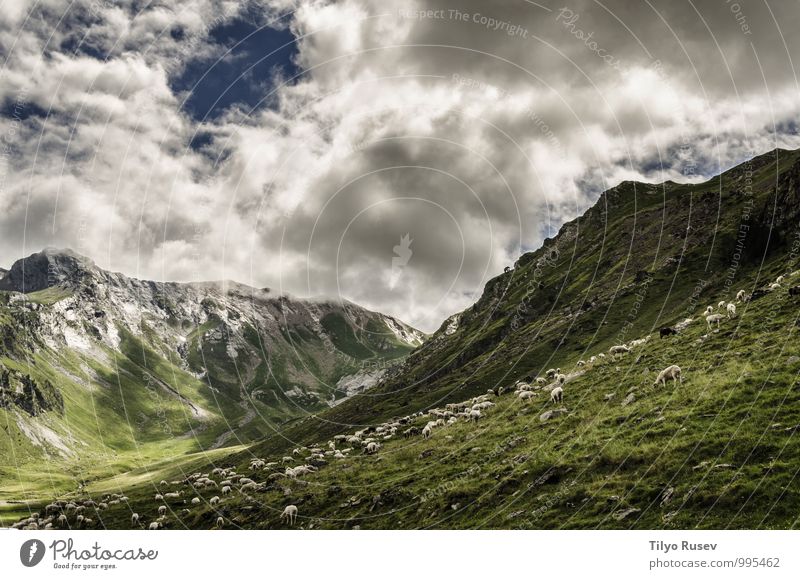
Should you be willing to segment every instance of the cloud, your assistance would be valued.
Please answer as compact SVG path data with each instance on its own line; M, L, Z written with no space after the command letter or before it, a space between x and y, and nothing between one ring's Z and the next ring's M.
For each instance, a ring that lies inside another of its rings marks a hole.
M797 147L798 86L794 66L800 54L800 40L794 34L800 11L790 4L664 2L526 2L362 0L233 3L207 0L156 4L52 1L37 4L13 3L0 26L0 102L5 103L0 131L5 147L0 184L0 259L5 264L44 245L70 246L93 257L101 265L143 277L184 280L230 278L308 296L340 296L431 330L476 299L486 281L594 202L599 192L623 180L697 180L775 146ZM296 39L292 69L249 81L265 98L259 108L230 105L210 121L193 118L173 83L188 67L225 58L230 45L217 43L211 31L234 18L290 29ZM406 235L413 240L406 264L393 268L394 249ZM702 176L686 170L690 163L702 168Z

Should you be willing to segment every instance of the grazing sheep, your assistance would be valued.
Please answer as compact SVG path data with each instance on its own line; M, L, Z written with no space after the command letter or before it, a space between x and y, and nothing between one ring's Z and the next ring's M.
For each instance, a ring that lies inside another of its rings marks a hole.
M557 374L556 376L556 380L558 383L563 385L566 381L566 375L562 374Z
M563 397L563 389L560 385L552 390L550 395L551 401L555 404L561 404Z
M705 317L710 331L712 328L712 323L716 323L718 329L720 325L720 321L724 319L724 316L720 314L712 314Z
M160 526L158 522L151 522L148 528L150 530L158 530Z
M605 353L600 353L599 355L598 353L598 358L604 359L606 357Z
M660 339L662 339L666 336L675 335L679 334L676 330L670 327L662 327L659 332L660 334Z
M191 504L194 505L198 505L201 503L201 499L199 497L195 497L191 499Z
M219 505L220 500L219 496L213 496L210 500L209 502L211 506L216 506L218 503Z
M537 377L536 380L537 384L543 385L547 383L546 379L541 377Z
M294 505L289 505L285 507L285 508L280 517L281 522L286 521L288 522L290 526L295 523L298 512L298 508Z
M559 370L551 368L546 371L546 377L550 378L554 377Z
M422 430L422 434L423 438L427 439L431 437L432 435L432 429L430 425L426 425Z
M721 309L725 307L726 306L726 302L723 300L718 303L718 308Z
M775 283L780 284L784 283L785 277L786 276L782 275L777 278L776 277Z
M576 365L580 367L581 366L583 366L587 363L583 360L579 360Z
M224 518L220 516L220 517L217 518L216 523L216 527L217 529L221 529L223 528L225 523Z
M736 300L737 302L741 302L745 301L746 295L746 293L744 289L742 289L737 292L736 296Z
M625 345L617 345L613 346L609 349L609 353L614 357L615 357L619 354L629 353L632 350Z
M735 304L731 303L728 303L726 307L728 316L731 319L736 317L736 308Z
M420 428L416 426L412 426L403 432L403 436L406 438L411 438L411 437L419 435L421 432Z
M467 416L469 420L473 421L474 422L478 421L482 416L481 411L479 410L470 410Z
M709 315L713 314L714 309L713 306L708 306L705 311L705 315Z
M769 290L773 291L781 288L781 287L780 283L776 282L774 283L773 283L769 286Z
M653 385L654 387L660 383L665 387L667 379L672 379L673 381L677 381L682 385L682 377L681 368L676 365L671 365L659 373Z
M131 519L131 525L138 525L139 523L140 517L138 513L133 513Z
M536 397L536 393L528 391L521 391L518 396L521 401L530 400Z
M380 448L380 444L376 442L370 442L365 448L364 453L367 454L373 454L377 453Z
M166 515L167 509L167 507L163 505L161 506L159 506L157 511L159 516L163 516Z

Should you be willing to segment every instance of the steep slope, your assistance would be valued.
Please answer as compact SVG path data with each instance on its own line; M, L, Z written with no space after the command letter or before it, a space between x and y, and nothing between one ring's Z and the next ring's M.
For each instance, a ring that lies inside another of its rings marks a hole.
M48 249L16 262L0 281L0 421L5 431L0 448L5 463L0 468L0 480L18 479L24 488L26 472L36 473L45 457L70 465L79 479L126 453L134 453L139 463L192 450L208 449L257 439L300 414L325 408L351 393L336 383L374 365L387 366L421 343L425 335L395 319L346 302L304 301L231 282L183 284L142 281L100 269L88 259L68 250Z
M706 182L697 185L625 183L603 193L595 205L582 216L564 226L538 250L520 257L513 269L488 282L477 304L445 321L437 332L370 392L369 403L356 397L327 414L321 426L329 434L335 433L335 424L365 424L440 403L459 400L555 366L566 366L594 351L602 351L637 334L643 335L696 314L712 296L733 299L733 287L755 288L796 262L798 255L797 225L800 214L800 151L775 150L746 162ZM299 426L294 439L304 440L304 429Z

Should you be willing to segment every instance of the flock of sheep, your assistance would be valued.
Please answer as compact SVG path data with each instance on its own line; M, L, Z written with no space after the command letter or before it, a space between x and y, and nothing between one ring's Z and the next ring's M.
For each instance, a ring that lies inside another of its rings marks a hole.
M161 529L168 525L171 516L191 514L191 508L202 504L204 491L214 495L206 501L214 509L215 527L221 529L227 525L220 507L233 492L250 499L254 493L272 489L283 479L294 480L314 473L331 461L345 459L357 452L367 455L379 453L383 443L401 434L406 438L421 436L426 439L431 438L436 430L461 422L475 423L496 405L491 400L513 390L517 399L523 403L537 398L540 391L548 392L552 404L562 404L565 382L583 372L568 376L558 368L551 368L541 377L529 376L517 382L510 388L499 386L469 400L415 413L374 426L366 427L348 435L337 435L322 445L296 447L279 461L269 462L260 458L252 458L249 466L251 473L247 476L237 473L234 468L215 468L208 473L197 472L179 480L160 481L158 491L154 496L152 511L142 514L133 511L130 521L133 528ZM13 525L17 529L43 529L92 528L96 526L94 516L102 522L102 513L115 505L128 505L128 498L118 494L104 495L100 503L92 500L55 501L44 508L44 516L37 512ZM650 341L649 335L625 344L612 346L607 353L613 361ZM653 384L665 386L668 380L683 384L681 367L673 364L661 371ZM293 527L300 511L295 504L285 505L279 521ZM710 306L704 312L709 329L727 317ZM672 327L660 328L661 338L678 333L692 323L693 319L686 319ZM728 318L736 318L736 304L719 301L717 309L725 312ZM592 365L607 357L604 352L585 360L577 361L577 367ZM742 290L736 296L737 304L753 299ZM772 291L780 287L784 280L782 275L764 291ZM790 288L790 295L800 295L800 286Z

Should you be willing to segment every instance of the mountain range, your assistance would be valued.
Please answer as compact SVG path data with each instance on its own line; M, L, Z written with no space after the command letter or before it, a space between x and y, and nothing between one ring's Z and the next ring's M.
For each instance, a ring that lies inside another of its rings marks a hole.
M283 507L297 505L301 528L792 528L798 525L800 445L794 435L800 427L798 300L792 288L800 283L800 152L777 149L749 160L705 182L692 184L624 182L604 192L590 209L487 284L475 305L449 318L428 338L393 319L346 304L308 306L235 284L184 285L134 281L87 266L56 265L52 280L43 274L43 262L85 263L74 254L46 252L15 264L2 280L3 363L25 390L22 373L35 382L38 394L12 412L26 415L25 404L56 416L78 390L127 392L133 373L148 368L162 391L172 387L170 412L204 424L209 414L226 407L234 427L205 438L206 454L183 446L167 460L158 452L101 476L97 466L75 491L48 494L82 501L123 489L126 504L97 512L94 525L129 527L131 509L161 528L280 527ZM332 395L287 361L302 359L329 383L342 381L355 396ZM396 360L378 374L349 379L363 360ZM285 362L257 365L260 334ZM658 372L671 365L680 365L683 380L654 386ZM7 506L8 520L43 503L42 489L23 506ZM161 479L179 489L175 500L154 499ZM343 369L324 355L328 338L349 363ZM550 401L554 375L563 375L563 403ZM253 401L267 418L247 421L243 400ZM224 476L232 480L237 493L219 498ZM708 308L720 315L716 327L704 319ZM164 501L170 514L160 519L154 510Z

